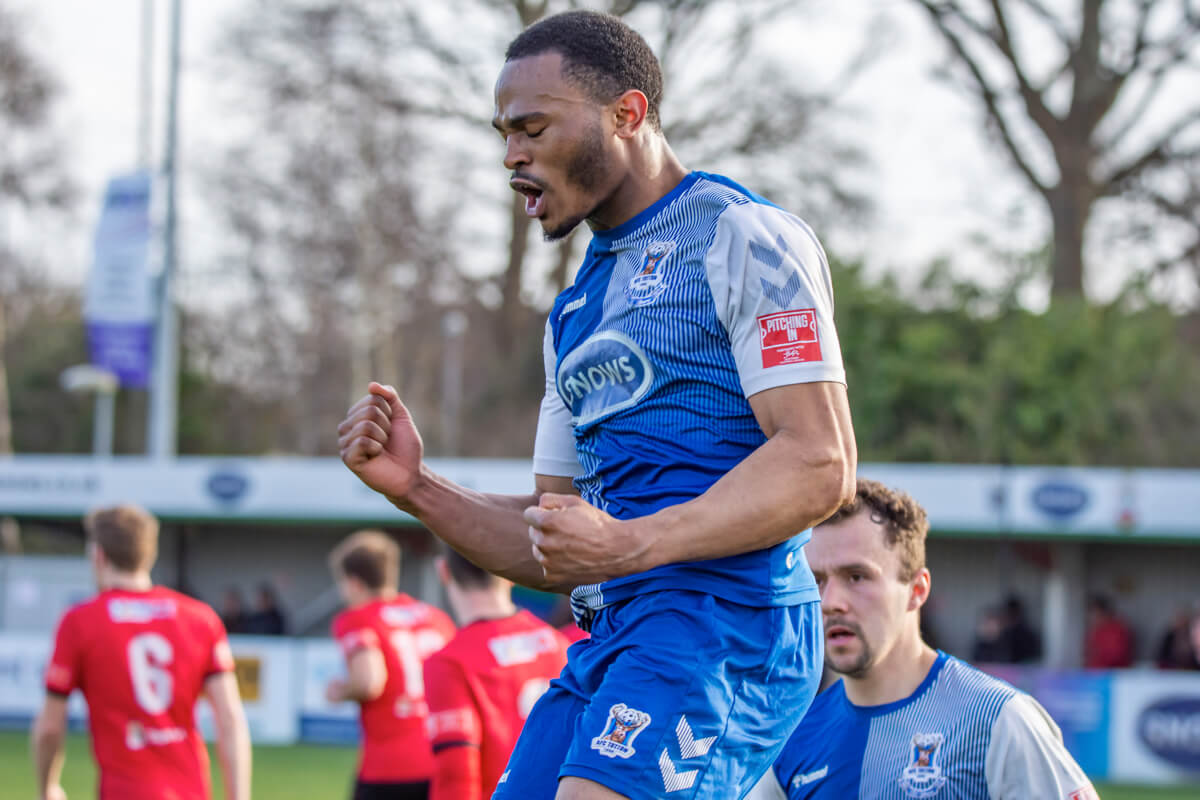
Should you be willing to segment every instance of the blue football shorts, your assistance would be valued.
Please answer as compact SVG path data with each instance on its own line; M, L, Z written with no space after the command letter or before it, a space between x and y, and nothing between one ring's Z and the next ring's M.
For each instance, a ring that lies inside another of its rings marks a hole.
M493 799L500 800L553 800L560 777L575 776L593 780L633 800L739 799L766 772L810 705L818 689L823 664L823 638L819 602L780 607L746 607L704 593L672 590L648 593L598 611L592 623L592 636L571 646L567 666L531 711Z

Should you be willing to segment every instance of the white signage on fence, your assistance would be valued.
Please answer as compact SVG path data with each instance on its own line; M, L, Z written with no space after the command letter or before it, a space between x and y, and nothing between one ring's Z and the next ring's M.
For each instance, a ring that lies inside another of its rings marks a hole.
M1109 780L1127 782L1168 783L1193 779L1200 771L1200 674L1137 670L1115 674L1113 685L1109 762Z

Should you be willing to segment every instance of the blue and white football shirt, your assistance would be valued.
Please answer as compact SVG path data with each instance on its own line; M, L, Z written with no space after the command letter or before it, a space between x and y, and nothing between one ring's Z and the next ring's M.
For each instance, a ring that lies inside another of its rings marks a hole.
M658 202L616 228L595 232L574 284L557 297L546 326L545 359L547 382L535 443L534 468L537 474L570 476L584 499L620 519L636 518L697 497L766 441L746 398L764 390L788 384L825 381L846 382L833 315L831 278L825 254L807 224L723 177L694 171ZM772 548L714 560L673 564L574 590L575 610L596 609L648 590L679 589L702 591L748 606L791 605L819 598L801 548L811 533L806 532Z
M1057 725L1032 697L941 651L921 685L908 697L893 703L867 708L849 702L841 680L818 695L762 783L748 796L754 800L906 800L913 798L955 800L1096 800L1090 782L1065 748Z

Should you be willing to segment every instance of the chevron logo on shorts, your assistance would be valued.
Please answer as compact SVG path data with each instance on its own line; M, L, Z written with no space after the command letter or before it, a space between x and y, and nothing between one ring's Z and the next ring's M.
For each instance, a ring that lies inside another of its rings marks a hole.
M697 756L706 755L717 737L712 736L701 739L696 739L693 732L684 715L681 715L676 731L682 758L687 759Z
M675 766L665 747L659 756L659 764L665 791L668 793L688 789L692 787L699 772L698 770L677 771Z

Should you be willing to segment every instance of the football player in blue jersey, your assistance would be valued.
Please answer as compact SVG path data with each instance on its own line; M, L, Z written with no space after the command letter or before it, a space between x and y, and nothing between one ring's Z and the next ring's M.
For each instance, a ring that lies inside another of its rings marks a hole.
M643 38L615 17L584 11L549 16L512 41L496 85L493 124L503 139L511 187L526 197L525 210L553 240L586 221L593 236L574 283L558 297L549 315L543 345L547 380L534 444L534 492L524 496L486 494L460 486L428 469L415 425L393 388L372 384L338 429L342 459L358 476L473 562L522 584L571 594L573 611L592 636L572 647L567 667L532 712L494 797L545 800L741 797L763 774L815 695L822 664L819 595L802 550L810 528L841 506L853 493L856 457L826 257L808 225L726 178L683 168L663 136L659 115L663 79L657 60Z
M1065 747L1059 728L1033 698L922 642L918 615L930 592L931 576L925 564L926 513L908 494L859 478L855 499L815 529L806 551L821 592L827 666L842 678L818 696L761 785L753 791L752 800L826 798L832 800L930 798L957 800L1095 800L1094 789Z

